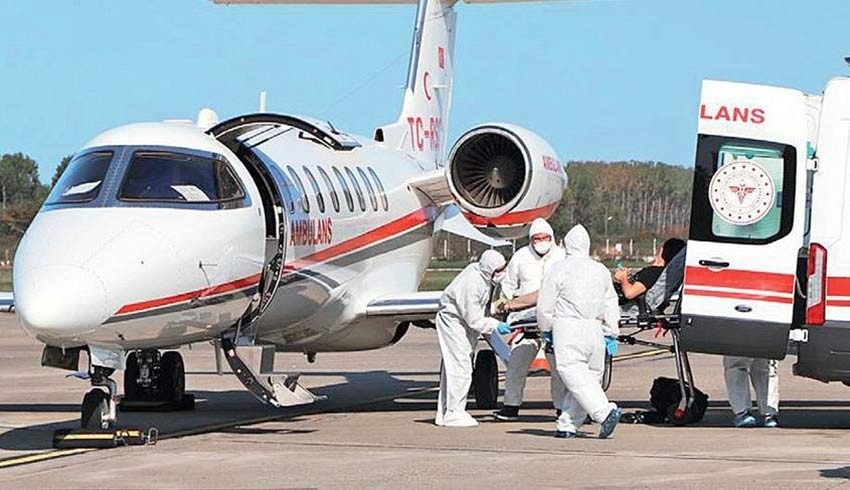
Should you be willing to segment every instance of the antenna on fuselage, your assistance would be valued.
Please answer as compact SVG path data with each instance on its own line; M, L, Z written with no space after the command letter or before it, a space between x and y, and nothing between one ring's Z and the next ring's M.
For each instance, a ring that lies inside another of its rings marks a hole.
M262 113L266 113L266 95L267 95L266 91L261 91L259 95L259 112Z

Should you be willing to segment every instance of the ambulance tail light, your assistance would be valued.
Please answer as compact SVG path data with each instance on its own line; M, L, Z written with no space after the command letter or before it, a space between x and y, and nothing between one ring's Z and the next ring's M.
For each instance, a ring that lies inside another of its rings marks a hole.
M806 317L806 324L813 325L823 325L825 321L827 270L827 249L818 243L810 243L807 269L808 279L808 283Z

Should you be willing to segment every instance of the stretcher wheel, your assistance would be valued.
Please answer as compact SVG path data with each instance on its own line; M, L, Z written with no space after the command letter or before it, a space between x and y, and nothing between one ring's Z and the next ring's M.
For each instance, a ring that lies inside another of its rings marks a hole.
M667 412L667 419L675 426L683 426L689 423L690 414L688 413L687 409L683 410L679 409L677 403L668 407Z
M612 380L613 358L606 350L605 359L603 375L602 384L603 391L607 391L610 386Z
M476 355L473 373L473 389L476 401L476 407L480 409L493 409L497 408L498 396L499 391L498 382L498 366L495 352L492 350L481 350Z

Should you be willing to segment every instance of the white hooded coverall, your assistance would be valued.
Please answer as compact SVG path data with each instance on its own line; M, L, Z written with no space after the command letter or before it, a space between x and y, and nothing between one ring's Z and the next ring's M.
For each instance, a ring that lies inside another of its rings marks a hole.
M501 289L504 296L510 299L538 291L541 286L544 275L552 265L565 257L564 250L555 244L553 229L545 219L537 218L532 223L529 230L529 241L533 235L544 234L551 236L551 249L543 256L534 250L531 243L517 251L508 263L504 279L501 283ZM518 407L522 405L523 395L529 369L541 347L541 339L523 339L512 344L510 357L506 371L505 389L503 401L504 405ZM559 376L552 372L550 385L555 408L560 408L565 391ZM508 323L529 319L537 319L536 307L511 313L507 319ZM554 370L554 356L547 355L550 364Z
M725 381L730 405L735 415L740 415L752 409L752 398L749 386L751 382L756 395L757 408L762 416L775 416L779 410L779 398L778 361L774 360L732 356L724 356L723 360Z
M470 264L450 283L441 296L435 323L443 362L435 423L441 425L472 418L466 411L467 396L471 386L473 366L472 357L479 335L492 333L500 323L497 319L485 316L490 299L494 271L505 267L505 259L498 251L487 250L482 255L478 263Z
M567 258L554 265L544 279L537 303L538 322L543 331L552 331L558 373L561 377L568 391L561 408L562 413L557 422L557 430L576 433L588 414L595 422L602 422L616 406L608 401L600 383L604 370L605 349L604 336L618 336L619 309L617 296L607 267L589 258L590 238L585 228L578 224L569 231L564 240Z

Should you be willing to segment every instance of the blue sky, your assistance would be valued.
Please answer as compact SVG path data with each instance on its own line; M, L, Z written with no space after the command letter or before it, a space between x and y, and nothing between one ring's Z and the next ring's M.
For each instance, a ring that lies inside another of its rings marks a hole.
M129 122L194 117L202 106L214 107L223 118L257 110L258 91L267 90L269 111L324 117L347 131L370 135L374 127L395 119L400 106L415 7L411 5L386 6L218 5L199 0L44 2L0 0L0 153L22 151L39 161L42 180L48 180L62 156L72 153L100 131ZM643 159L690 165L693 158L700 80L710 78L773 84L819 93L828 78L849 73L842 59L850 53L846 24L850 16L850 3L845 0L794 1L790 0L578 0L534 4L458 5L455 87L449 135L452 140L471 125L492 120L510 121L535 130L549 140L564 159Z

